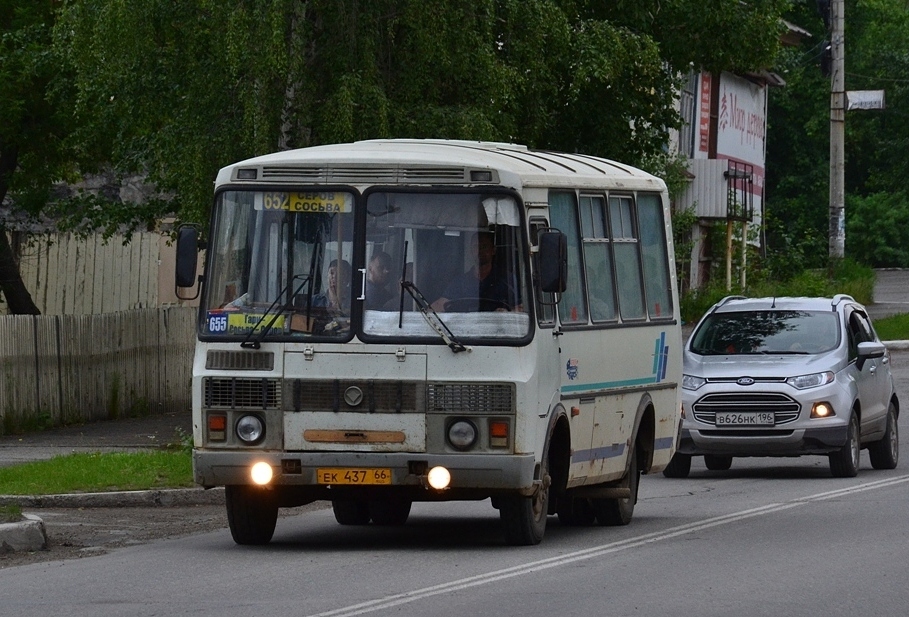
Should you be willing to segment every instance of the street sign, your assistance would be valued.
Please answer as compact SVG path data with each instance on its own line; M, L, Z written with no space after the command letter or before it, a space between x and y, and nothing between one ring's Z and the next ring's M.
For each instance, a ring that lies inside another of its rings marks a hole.
M860 91L846 91L847 103L847 110L885 109L885 97L884 90L862 90Z

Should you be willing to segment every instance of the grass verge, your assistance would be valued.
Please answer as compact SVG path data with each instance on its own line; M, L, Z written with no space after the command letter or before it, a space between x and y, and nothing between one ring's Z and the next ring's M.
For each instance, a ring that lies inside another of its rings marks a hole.
M873 325L881 340L886 341L909 340L909 313L904 313L885 318L874 320Z
M43 495L88 492L98 492L193 487L191 453L182 450L177 451L122 452L108 453L75 454L9 467L0 468L0 495Z

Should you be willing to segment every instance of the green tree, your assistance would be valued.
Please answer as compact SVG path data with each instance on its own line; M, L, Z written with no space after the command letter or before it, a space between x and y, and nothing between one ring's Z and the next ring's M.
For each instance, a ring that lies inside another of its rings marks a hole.
M51 30L56 2L41 0L25 3L14 0L0 0L0 203L8 207L7 197L11 198L20 214L26 216L35 215L48 200L52 182L66 172L66 158L59 145L66 137L68 129L65 116L53 102L50 92L61 75L51 52ZM38 310L20 276L16 256L9 242L7 220L0 218L0 286L11 312L25 314L39 314Z
M887 105L885 110L847 111L845 129L846 255L872 266L909 265L909 258L896 247L909 245L909 227L901 223L907 197L902 179L909 175L909 159L904 155L909 147L909 39L905 36L909 23L906 0L847 0L845 4L845 53L847 90L885 89ZM783 52L778 64L788 86L771 92L769 114L766 203L780 224L767 232L770 251L784 251L794 238L814 238L815 250L803 252L808 266L820 267L826 264L829 194L830 79L821 74L820 61L828 34L814 1L802 0L796 3L788 18L815 34L798 49Z
M636 163L660 151L679 119L674 109L675 71L692 63L714 69L761 66L772 60L778 45L779 17L788 0L744 4L734 0L684 0L604 3L588 0L316 0L301 3L285 0L74 0L65 5L58 33L58 47L66 52L77 75L80 120L111 136L111 158L121 170L144 171L163 190L177 194L185 215L204 215L209 202L208 185L217 168L226 162L276 149L375 137L437 137L521 141L533 146L590 152Z
M186 220L206 220L211 201L210 185L218 169L227 163L278 149L377 137L433 137L523 142L534 147L587 152L645 166L659 160L670 133L681 122L675 108L677 75L692 65L715 71L769 66L778 50L779 16L790 0L742 3L738 0L328 0L43 0L24 8L5 0L5 22L3 70L18 78L3 85L4 114L10 117L0 150L7 157L25 147L3 177L10 183L13 206L27 212L53 214L63 224L80 230L131 228L171 212ZM49 208L47 190L52 182L108 166L118 174L141 174L159 190L159 197L141 206L107 202L100 196L78 195ZM18 127L41 127L41 139L28 138ZM41 123L17 116L41 109Z

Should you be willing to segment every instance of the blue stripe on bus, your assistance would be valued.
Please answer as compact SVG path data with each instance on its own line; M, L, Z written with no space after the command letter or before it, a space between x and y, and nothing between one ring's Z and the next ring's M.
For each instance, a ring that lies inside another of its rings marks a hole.
M666 333L664 330L654 342L653 362L652 369L653 373L650 377L586 384L575 384L562 386L561 391L563 393L626 387L657 383L664 381L666 377L669 352L669 347L666 343Z
M625 443L619 443L597 448L585 450L577 450L573 452L571 459L571 463L581 463L604 459L612 458L622 456L625 450Z
M587 450L578 450L572 453L571 463L580 463L589 462L601 459L605 459L617 457L623 455L625 450L625 444L621 443ZM659 438L654 440L654 450L668 449L672 447L673 441L672 437Z
M657 376L653 375L645 378L642 378L609 382L603 382L587 384L577 384L562 386L561 390L563 393L589 390L593 390L634 386L648 384L657 383Z

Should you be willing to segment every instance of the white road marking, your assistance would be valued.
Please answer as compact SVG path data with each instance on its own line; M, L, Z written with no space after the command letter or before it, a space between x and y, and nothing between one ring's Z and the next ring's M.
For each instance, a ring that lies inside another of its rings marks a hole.
M810 503L832 499L869 490L884 488L909 481L909 474L812 495L781 503L776 503L686 524L632 538L626 539L520 565L377 599L316 614L310 617L352 617L413 602L421 599L471 588L522 575L650 544L726 524L786 510Z

